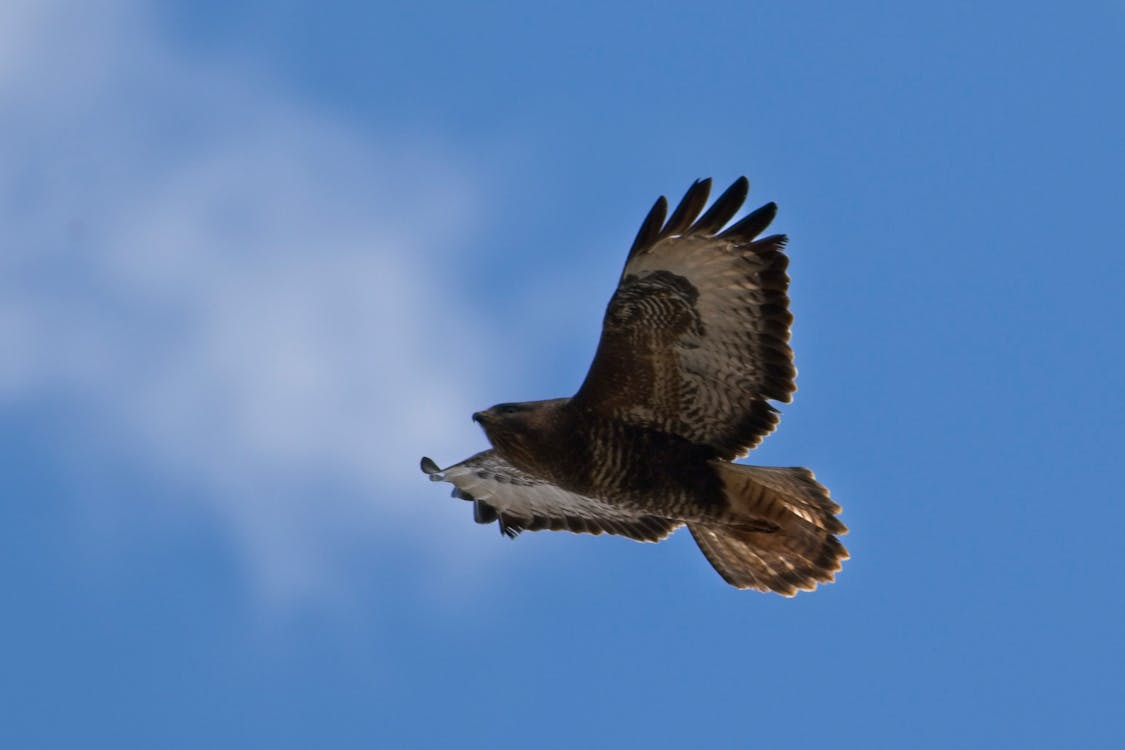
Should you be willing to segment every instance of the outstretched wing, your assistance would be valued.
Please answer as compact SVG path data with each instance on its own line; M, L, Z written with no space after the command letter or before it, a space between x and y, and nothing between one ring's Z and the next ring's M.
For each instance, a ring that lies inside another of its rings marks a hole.
M639 541L656 542L666 537L681 524L674 521L636 512L589 497L564 490L549 482L529 475L508 463L490 449L443 470L428 458L422 458L421 468L434 481L445 481L454 485L453 496L474 502L474 519L483 525L497 520L502 533L512 537L524 530L566 530L578 533L608 533L628 537Z
M782 253L786 239L782 234L758 238L773 219L777 205L768 203L722 231L743 203L749 187L745 178L740 178L700 216L710 191L710 180L696 181L666 222L667 201L661 196L641 227L604 318L602 336L587 378L571 403L576 407L673 434L714 447L721 458L732 458L743 455L774 429L780 417L768 400L790 401L796 374L789 342L792 315L789 311L787 257Z

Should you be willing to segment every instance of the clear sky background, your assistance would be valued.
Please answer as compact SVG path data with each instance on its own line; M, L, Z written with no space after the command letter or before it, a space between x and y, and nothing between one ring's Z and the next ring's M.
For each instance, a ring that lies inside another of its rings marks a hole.
M1120 3L663 3L639 4L200 2L6 0L0 7L0 738L2 747L935 747L1119 748L1125 740L1122 451L1125 446L1125 192L1125 6ZM753 203L779 202L776 230L789 233L799 393L752 463L811 466L843 505L851 556L835 584L791 600L727 588L683 533L660 545L565 534L526 534L510 543L417 470L423 453L446 465L487 445L468 415L495 402L570 395L582 380L628 245L653 199L711 175L720 188L746 173Z

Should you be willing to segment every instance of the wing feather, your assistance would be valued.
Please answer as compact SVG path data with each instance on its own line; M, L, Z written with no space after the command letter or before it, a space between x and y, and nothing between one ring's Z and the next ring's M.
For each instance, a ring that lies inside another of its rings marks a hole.
M696 180L690 187L682 200L659 233L659 237L664 237L683 234L695 221L706 204L711 188L711 179Z
M722 232L719 236L724 239L735 241L741 240L746 241L752 241L766 229L775 217L777 212L777 206L775 202L770 202L755 210Z
M454 485L453 496L474 502L474 519L479 523L498 522L502 533L513 537L522 531L557 530L596 534L608 533L648 542L656 542L668 536L681 523L650 515L565 490L550 482L525 473L503 459L492 450L487 450L445 469L441 469L429 458L422 459L422 468L432 481L444 481Z
M732 219L743 203L748 194L748 180L744 177L739 177L690 228L690 234L712 235L716 233Z
M722 232L722 228L734 217L747 195L748 182L742 177L729 187L698 220L684 228L701 209L710 187L710 180L695 181L664 227L657 226L667 212L663 198L649 214L631 251L619 285L607 308L601 340L585 382L572 401L573 406L671 433L714 447L719 457L734 458L744 454L777 426L779 415L769 401L789 402L796 387L790 332L786 240L782 234L759 238L778 210L773 202L760 207Z
M630 260L636 254L651 246L659 239L662 226L664 223L667 210L667 199L661 195L654 204L639 229L628 257Z

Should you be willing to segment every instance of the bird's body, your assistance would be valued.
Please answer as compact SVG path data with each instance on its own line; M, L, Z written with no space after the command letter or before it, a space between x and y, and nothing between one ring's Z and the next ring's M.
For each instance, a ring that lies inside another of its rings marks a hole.
M667 517L695 518L700 512L714 512L723 506L721 485L709 461L714 458L714 450L672 434L606 417L572 406L570 398L519 404L504 404L476 415L498 454L518 469L550 480L568 492L591 496L610 496L619 507L651 512L658 509ZM521 411L497 411L517 406Z
M506 534L545 529L617 534L644 541L657 541L686 523L711 564L732 585L789 594L831 580L848 554L835 536L847 531L835 516L840 509L807 469L759 467L730 463L756 445L779 421L771 400L788 401L795 390L795 370L789 345L788 280L783 236L757 237L772 219L777 207L769 203L721 232L744 200L748 186L742 177L701 216L711 182L697 180L666 222L666 201L661 197L641 228L605 317L601 341L586 380L573 398L498 405L474 415L494 447L442 471L428 458L421 465L432 480L454 483L454 496L473 501L477 522L497 522Z

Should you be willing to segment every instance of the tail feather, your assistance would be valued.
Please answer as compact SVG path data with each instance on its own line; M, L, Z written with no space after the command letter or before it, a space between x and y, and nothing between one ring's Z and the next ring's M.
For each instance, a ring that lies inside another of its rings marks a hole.
M831 582L849 553L834 535L847 533L846 526L834 515L841 510L807 468L757 467L717 461L716 465L735 521L725 524L692 523L689 527L702 552L720 575L734 587L776 592L788 596L795 595L798 590L812 590L820 583Z

